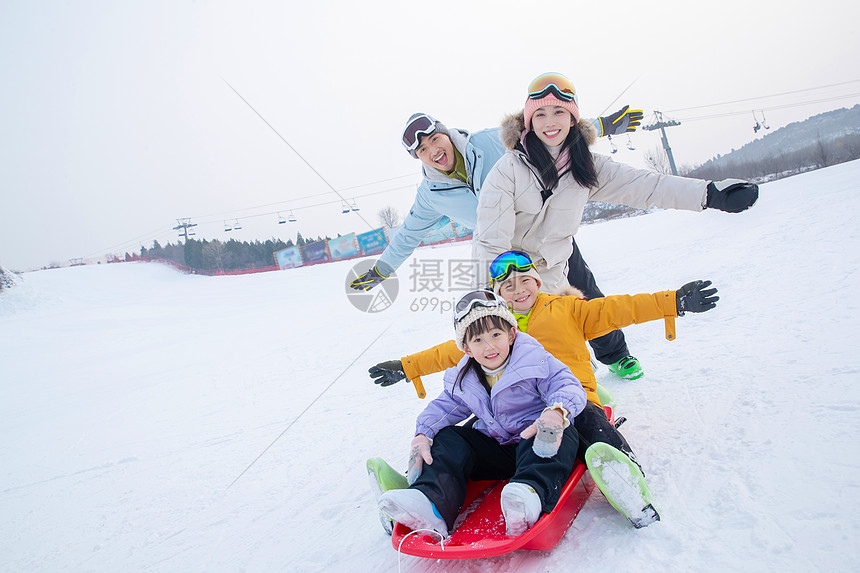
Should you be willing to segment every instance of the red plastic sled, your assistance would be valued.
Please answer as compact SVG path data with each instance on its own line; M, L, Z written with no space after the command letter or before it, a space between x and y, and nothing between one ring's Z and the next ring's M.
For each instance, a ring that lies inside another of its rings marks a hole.
M512 537L505 535L505 525L500 506L501 490L508 481L481 481L469 483L464 511L458 519L458 525L452 534L442 544L437 536L421 533L409 534L413 531L402 524L396 523L391 537L394 548L405 554L421 557L439 559L468 559L490 557L507 553L518 549L549 550L556 546L577 515L594 488L594 483L588 475L584 464L578 462L563 489L558 503L551 513L543 515L535 525L520 536ZM486 496L480 499L488 488L492 488ZM476 503L474 510L468 513ZM460 523L466 513L465 519Z
M508 480L469 482L464 508L457 520L453 533L442 544L438 536L422 533L412 533L411 529L399 523L395 524L392 536L393 547L401 553L419 557L439 559L469 559L491 557L521 549L546 551L555 547L566 532L593 491L595 485L582 462L577 461L572 473L562 490L558 503L552 512L542 516L535 525L520 536L510 537L505 534L505 525L500 505L501 490ZM604 407L610 420L614 419L611 408Z

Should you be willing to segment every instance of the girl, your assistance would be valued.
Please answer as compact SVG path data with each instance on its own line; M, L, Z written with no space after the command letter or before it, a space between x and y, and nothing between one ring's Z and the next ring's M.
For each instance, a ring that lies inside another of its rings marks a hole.
M603 296L590 275L568 266L573 247L572 239L578 228L586 201L594 200L640 208L657 207L701 211L708 207L730 212L743 211L754 204L758 196L758 186L743 181L729 180L715 182L658 174L613 162L609 157L590 153L589 146L596 139L592 123L581 121L575 89L569 80L560 74L542 74L530 84L523 112L507 117L502 124L502 140L508 150L487 176L478 201L477 221L473 239L473 256L481 265L478 272L478 286L486 287L487 265L499 254L512 248L532 254L546 292L555 294L570 283L591 298ZM603 349L595 348L596 357L621 377L633 379L641 376L641 368L620 338Z
M579 439L570 422L586 405L586 393L569 369L545 350L534 338L516 330L517 322L503 300L490 291L474 291L462 297L454 307L455 343L465 354L456 367L445 371L443 391L417 418L407 474L409 488L386 491L378 500L380 513L413 529L432 529L446 537L465 502L467 480L510 479L500 495L507 535L519 535L532 526L543 512L554 508L563 485L570 475L576 458ZM470 427L454 425L474 414L477 419Z
M687 312L700 313L714 308L719 298L709 281L696 281L686 284L676 291L664 291L651 294L617 295L586 301L568 286L567 296L553 295L541 292L541 278L528 254L516 250L500 254L490 266L490 276L495 292L509 304L517 321L521 336L525 332L537 339L545 348L571 369L586 391L588 403L574 419L574 428L579 438L578 457L584 461L607 499L638 529L660 519L651 502L651 496L640 467L627 440L605 416L597 391L597 382L592 369L586 341L613 329L660 319L666 320L666 339L675 340L674 318ZM369 372L378 384L389 385L403 379L415 380L424 375L440 371L461 360L464 352L450 341L429 349L372 367ZM620 484L607 486L601 479L607 459L620 463L630 472L632 489ZM631 491L641 493L635 500L629 495ZM595 463L598 452L601 460Z

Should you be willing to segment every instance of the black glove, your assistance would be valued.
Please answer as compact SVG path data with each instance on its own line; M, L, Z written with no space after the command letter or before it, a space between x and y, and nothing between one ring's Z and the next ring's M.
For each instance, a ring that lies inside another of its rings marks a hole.
M384 280L388 278L388 276L383 276L378 270L376 265L364 274L354 280L350 283L350 287L354 289L368 291L370 290L379 284Z
M737 213L745 210L754 205L758 197L758 185L741 180L731 179L710 182L707 187L707 198L706 207L713 208L732 213Z
M379 384L383 387L391 385L405 379L407 379L400 360L392 360L378 364L368 369L369 373L375 384Z
M617 135L630 132L634 132L639 125L644 116L643 110L629 110L629 105L616 112L606 117L599 117L602 129L601 136L612 135Z
M686 284L676 291L676 308L679 316L683 316L685 312L702 313L715 307L719 297L715 295L717 288L705 290L712 284L710 280L703 281L699 280Z

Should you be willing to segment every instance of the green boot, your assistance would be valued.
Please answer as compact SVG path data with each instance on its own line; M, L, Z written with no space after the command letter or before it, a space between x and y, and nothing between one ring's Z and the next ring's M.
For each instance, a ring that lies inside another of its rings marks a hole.
M395 489L403 489L408 488L408 483L405 475L398 472L382 459L377 457L368 459L366 465L371 489L374 494L374 498L378 499L384 492ZM380 511L379 516L381 522L386 532L391 535L393 531L394 523L389 517Z
M596 383L596 392L600 401L602 405L607 406L614 408L616 404L614 397L608 389L601 385L602 384Z
M638 529L661 519L652 504L651 492L638 465L617 449L605 443L593 443L585 452L585 461L590 473L596 484L612 506L629 520Z
M639 363L638 359L632 356L627 356L612 364L608 365L609 370L620 377L625 379L632 380L637 379L644 375L644 373Z

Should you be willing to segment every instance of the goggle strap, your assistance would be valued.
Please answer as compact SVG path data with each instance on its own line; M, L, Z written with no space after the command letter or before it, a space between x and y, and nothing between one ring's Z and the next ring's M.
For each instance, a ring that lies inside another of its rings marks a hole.
M551 94L555 96L558 99L565 101L573 101L575 95L564 91L555 84L554 83L548 85L541 90L536 92L529 92L529 99L542 99Z
M430 135L436 128L436 121L426 115L421 115L413 120L404 130L403 143L406 148L411 151L418 147L420 139L419 135ZM426 126L423 121L419 124L424 127L415 126L422 120L426 120Z

